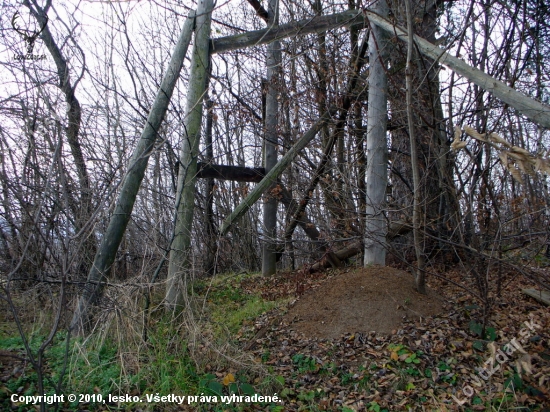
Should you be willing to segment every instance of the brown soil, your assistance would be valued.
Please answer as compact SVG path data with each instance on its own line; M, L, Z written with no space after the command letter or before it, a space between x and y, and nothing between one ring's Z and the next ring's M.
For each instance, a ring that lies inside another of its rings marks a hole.
M373 267L352 269L330 279L317 288L309 291L298 300L284 317L290 328L302 333L307 337L326 339L333 339L347 333L367 333L372 331L388 334L398 329L405 318L411 320L442 313L442 297L430 290L426 296L414 291L414 281L411 274L393 268L375 266Z

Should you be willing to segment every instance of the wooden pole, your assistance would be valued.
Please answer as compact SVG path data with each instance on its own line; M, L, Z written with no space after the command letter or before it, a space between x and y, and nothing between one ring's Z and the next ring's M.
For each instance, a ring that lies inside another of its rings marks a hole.
M264 191L268 189L271 185L280 175L298 154L302 150L306 147L309 142L313 139L324 124L329 120L332 113L330 112L321 117L290 149L254 188L247 196L224 221L220 230L220 235L225 235L231 227L260 197Z
M180 164L176 197L176 221L174 235L170 250L169 264L165 300L165 307L169 312L181 308L186 290L184 284L185 277L190 269L190 260L191 238L197 169L197 159L199 148L203 103L208 80L208 69L210 56L209 49L211 18L213 0L200 0L197 9L195 39L192 57L186 113L184 123L184 132L180 156Z
M267 46L267 87L265 111L264 145L265 149L264 166L267 173L277 164L278 126L278 97L280 90L281 50L279 41L275 41ZM276 274L276 236L277 208L278 204L276 196L266 196L263 211L263 221L262 270L262 276L268 276ZM278 25L279 17L279 0L269 0L268 5L268 26L275 27ZM276 180L271 181L271 187L275 186Z
M323 16L318 16L302 20L264 29L253 31L249 31L241 34L214 39L211 42L211 49L213 54L221 53L253 46L271 43L276 40L280 40L291 36L302 35L326 31L335 28L347 25L362 24L366 22L362 13L355 10L351 10L345 12Z
M366 197L367 197L364 244L364 265L372 264L385 265L387 222L384 213L386 206L386 192L388 176L387 129L387 91L386 58L390 45L387 34L380 27L373 26L369 38L369 59L370 65L368 83L367 140ZM378 0L375 5L377 12L383 15L388 15L389 10L386 0Z
M196 17L192 11L185 22L177 44L150 112L145 126L140 138L131 158L116 204L115 209L96 255L88 276L86 285L77 303L71 324L71 329L77 333L82 333L89 325L88 313L90 305L94 304L102 294L107 274L114 260L130 218L139 188L143 179L148 162L157 138L157 133L165 116L175 85L178 79L191 38Z

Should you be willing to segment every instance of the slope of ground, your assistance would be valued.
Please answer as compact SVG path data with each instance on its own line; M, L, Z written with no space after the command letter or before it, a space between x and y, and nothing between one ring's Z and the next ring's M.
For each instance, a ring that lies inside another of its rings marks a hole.
M265 278L257 274L229 274L200 282L193 286L204 310L203 320L196 324L193 351L181 343L189 342L189 328L154 318L150 322L148 344L133 348L112 340L108 351L84 352L81 344L76 345L79 354L88 353L69 373L74 376L84 376L82 393L98 391L120 395L127 393L143 396L148 393L187 395L244 393L277 394L283 403L260 404L246 403L188 405L131 403L121 404L60 405L63 411L85 410L167 411L306 411L379 412L402 411L517 411L550 412L550 311L548 307L521 293L521 288L536 286L516 272L487 271L492 287L498 283L492 277L499 276L501 294L491 289L492 309L485 313L476 295L475 278L460 268L430 276L427 284L433 292L425 296L414 293L412 275L389 268L370 267L328 271L311 275L304 270ZM35 393L31 366L23 350L14 346L15 329L4 312L0 312L0 410L28 410L25 405L11 403L10 394ZM56 350L66 345L60 337L46 359L45 373L51 374L61 358ZM513 338L519 343L517 348L505 348ZM485 316L487 321L485 333L479 324ZM132 382L147 382L146 386L137 386Z
M288 312L284 319L291 328L309 337L334 339L346 333L374 331L387 334L397 330L405 319L416 320L440 313L442 308L441 298L431 290L426 296L414 291L414 281L410 274L393 268L373 266L365 268L350 269L302 296Z
M256 320L256 336L244 339L243 347L285 382L279 392L283 399L285 411L452 411L535 411L550 412L550 309L521 293L527 282L516 274L504 275L502 292L492 309L485 335L480 328L483 311L473 293L455 286L453 282L468 285L469 278L460 269L443 274L448 281L431 278L428 283L433 292L426 297L416 294L412 288L412 275L389 268L350 268L343 271L308 276L297 274L286 274L241 285L262 292L265 297L279 297L306 290L289 308L285 314L275 311ZM498 351L515 338L521 349L512 349L505 358Z

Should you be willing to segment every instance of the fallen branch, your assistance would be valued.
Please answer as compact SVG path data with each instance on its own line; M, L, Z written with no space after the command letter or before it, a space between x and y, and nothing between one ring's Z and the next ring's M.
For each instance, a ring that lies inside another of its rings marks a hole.
M360 253L363 250L362 241L357 241L339 250L331 252L341 261L343 261L352 257ZM386 238L388 242L398 236L404 235L408 233L412 230L412 226L410 223L403 221L397 221L390 225ZM310 267L310 273L311 273L333 266L328 258L323 258L323 259Z

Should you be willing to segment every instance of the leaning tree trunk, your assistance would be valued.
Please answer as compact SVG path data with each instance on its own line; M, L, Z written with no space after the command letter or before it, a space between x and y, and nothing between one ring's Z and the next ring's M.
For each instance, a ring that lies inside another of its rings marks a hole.
M268 45L267 62L267 85L265 127L265 155L264 166L267 174L277 163L278 117L279 73L280 69L281 61L280 41L275 41ZM265 277L276 273L276 229L277 207L277 200L275 196L271 196L268 192L266 201L264 205L263 221L264 227L264 231L263 235L264 239L262 262L262 273ZM279 0L269 0L268 7L268 13L269 17L268 24L269 27L278 25L279 15Z
M70 327L77 333L82 333L89 324L89 310L91 305L96 303L102 293L105 282L106 276L114 260L130 218L139 188L143 179L148 162L157 138L157 134L165 115L177 80L179 76L191 37L193 29L194 14L192 11L185 24L165 75L139 141L134 151L111 218L107 229L90 270L85 287L78 301Z
M191 237L195 195L195 187L197 171L197 159L199 148L202 117L202 108L208 80L209 51L211 16L213 0L200 0L197 10L195 42L193 51L185 120L184 125L184 133L180 157L180 167L178 173L178 183L176 197L176 222L174 236L170 250L169 266L165 300L166 310L175 310L181 307L185 293L184 280L190 269Z
M386 130L387 124L387 79L385 63L386 55L386 50L389 46L386 33L377 26L372 25L369 43L369 58L370 66L368 83L367 146L366 195L367 199L364 246L364 265L375 264L385 265L386 251L386 242L387 222L384 214L386 206L387 171L388 163ZM384 17L388 15L388 6L385 0L379 0L374 7L374 11Z

